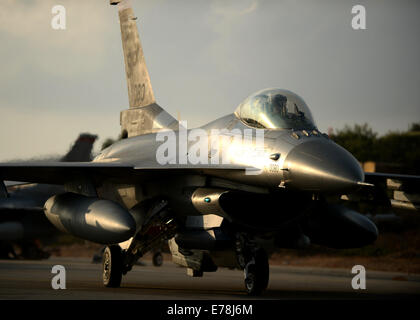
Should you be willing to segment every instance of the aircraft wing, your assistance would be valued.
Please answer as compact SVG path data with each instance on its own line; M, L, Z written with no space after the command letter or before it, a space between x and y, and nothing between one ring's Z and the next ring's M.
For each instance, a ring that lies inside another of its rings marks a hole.
M12 187L26 185L30 183L19 181L4 181L5 187Z
M373 182L383 181L386 179L391 179L403 181L407 183L420 183L420 176L418 175L393 174L387 173L367 172L365 172L365 181L375 183Z
M166 177L169 175L192 173L220 176L229 172L239 173L243 173L249 168L244 166L230 165L201 165L197 166L191 165L160 165L155 163L148 165L138 165L126 163L112 162L29 162L23 163L0 163L0 180L8 180L52 184L63 184L83 178L87 178L96 181L101 181L111 179L114 181L129 182L137 181L144 178L151 178Z
M37 199L27 198L16 198L18 199L4 198L0 197L0 210L19 211L42 211L43 207Z
M375 205L381 205L390 206L393 208L408 211L420 211L420 176L418 175L392 174L388 173L365 172L365 182L375 185L371 190L364 190L364 196L373 200Z

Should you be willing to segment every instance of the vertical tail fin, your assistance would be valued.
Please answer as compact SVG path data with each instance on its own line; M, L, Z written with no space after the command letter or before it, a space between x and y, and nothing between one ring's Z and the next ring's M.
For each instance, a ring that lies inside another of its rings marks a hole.
M91 153L94 143L98 136L86 133L81 133L78 138L67 154L60 161L67 162L84 162L91 161Z
M129 0L110 0L110 5L117 5L119 17L124 58L129 101L129 109L121 112L120 122L122 127L122 137L125 138L155 132L164 129L178 130L178 121L156 104L154 96L139 37L135 16Z
M126 0L119 1L111 0L111 4L117 4L120 23L122 41L128 90L129 104L130 108L140 107L149 105L155 102L155 100L152 88L148 71L146 65L141 44L139 38L136 22L136 18L131 7L130 1Z

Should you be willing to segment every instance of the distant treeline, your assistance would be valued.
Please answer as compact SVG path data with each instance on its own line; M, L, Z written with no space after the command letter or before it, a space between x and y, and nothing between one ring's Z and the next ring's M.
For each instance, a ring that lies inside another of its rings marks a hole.
M380 136L370 128L368 124L356 125L353 127L347 126L343 129L334 131L330 136L334 141L345 148L355 156L360 162L373 161L380 163L387 163L397 165L401 168L401 173L420 174L420 123L414 123L406 132L390 132L382 136Z

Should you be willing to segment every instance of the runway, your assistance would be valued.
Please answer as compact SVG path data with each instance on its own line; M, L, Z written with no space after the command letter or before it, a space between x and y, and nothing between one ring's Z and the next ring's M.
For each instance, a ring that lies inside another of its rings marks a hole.
M251 299L244 293L243 282L243 272L236 270L220 269L216 272L204 274L203 278L192 278L186 275L186 269L179 267L168 261L164 262L163 266L155 267L147 260L145 266L134 266L133 270L123 277L122 288L111 289L103 287L101 281L101 264L91 264L90 259L82 258L52 258L47 260L37 261L0 260L0 299L96 299L117 299L132 300L139 299L143 300L152 299L222 300ZM351 285L352 274L351 270L282 266L270 266L270 281L268 289L259 299L418 299L420 295L420 275L411 275L372 271L366 270L366 290L354 290ZM66 289L52 290L51 281L55 274L50 273L53 265L63 265L66 270Z

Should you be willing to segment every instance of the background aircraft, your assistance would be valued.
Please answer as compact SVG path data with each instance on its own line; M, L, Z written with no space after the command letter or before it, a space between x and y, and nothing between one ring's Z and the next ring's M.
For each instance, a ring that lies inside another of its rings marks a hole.
M211 140L213 130L225 131L216 151L227 153L230 164L191 164L183 162L196 141L192 138L185 147L181 141L194 131L184 128L162 108L156 104L138 35L134 13L127 1L111 0L111 4L117 4L121 29L130 108L121 112L122 140L102 151L91 163L17 163L0 165L0 176L4 179L64 185L66 192L52 196L45 203L46 217L59 229L86 240L107 244L103 258L103 284L108 287L120 287L122 275L128 273L137 259L167 239L174 262L186 267L190 276L202 276L204 272L216 271L218 267L234 267L244 270L245 290L250 294L259 294L268 286L269 272L267 251L277 248L305 245L310 242L336 248L360 247L372 243L378 235L376 227L369 219L339 203L338 199L344 194L352 194L361 190L375 190L375 184L364 181L365 175L355 158L317 129L309 109L301 98L290 91L278 89L265 89L251 95L232 113L209 123L201 128ZM177 151L173 158L170 154L166 166L158 162L157 154L162 146L159 135L166 133L168 142L172 136L176 142L167 146ZM254 156L249 156L259 149L254 139L244 143L235 140L247 129L256 137L258 129L264 132L263 150ZM386 177L372 174L368 178L375 182ZM214 159L214 152L205 153L207 159ZM418 179L409 177L397 176L402 179Z
M46 218L43 212L43 207L46 200L54 194L65 192L63 186L56 185L25 183L19 183L10 181L6 181L3 185L2 194L0 198L0 255L3 259L12 256L17 257L13 249L13 244L19 245L21 251L18 258L37 259L48 258L49 254L41 249L40 244L40 240L51 240L52 236L56 235L58 231ZM66 155L62 157L60 161L70 162L75 161L90 161L92 156L91 152L97 136L87 133L81 133Z

